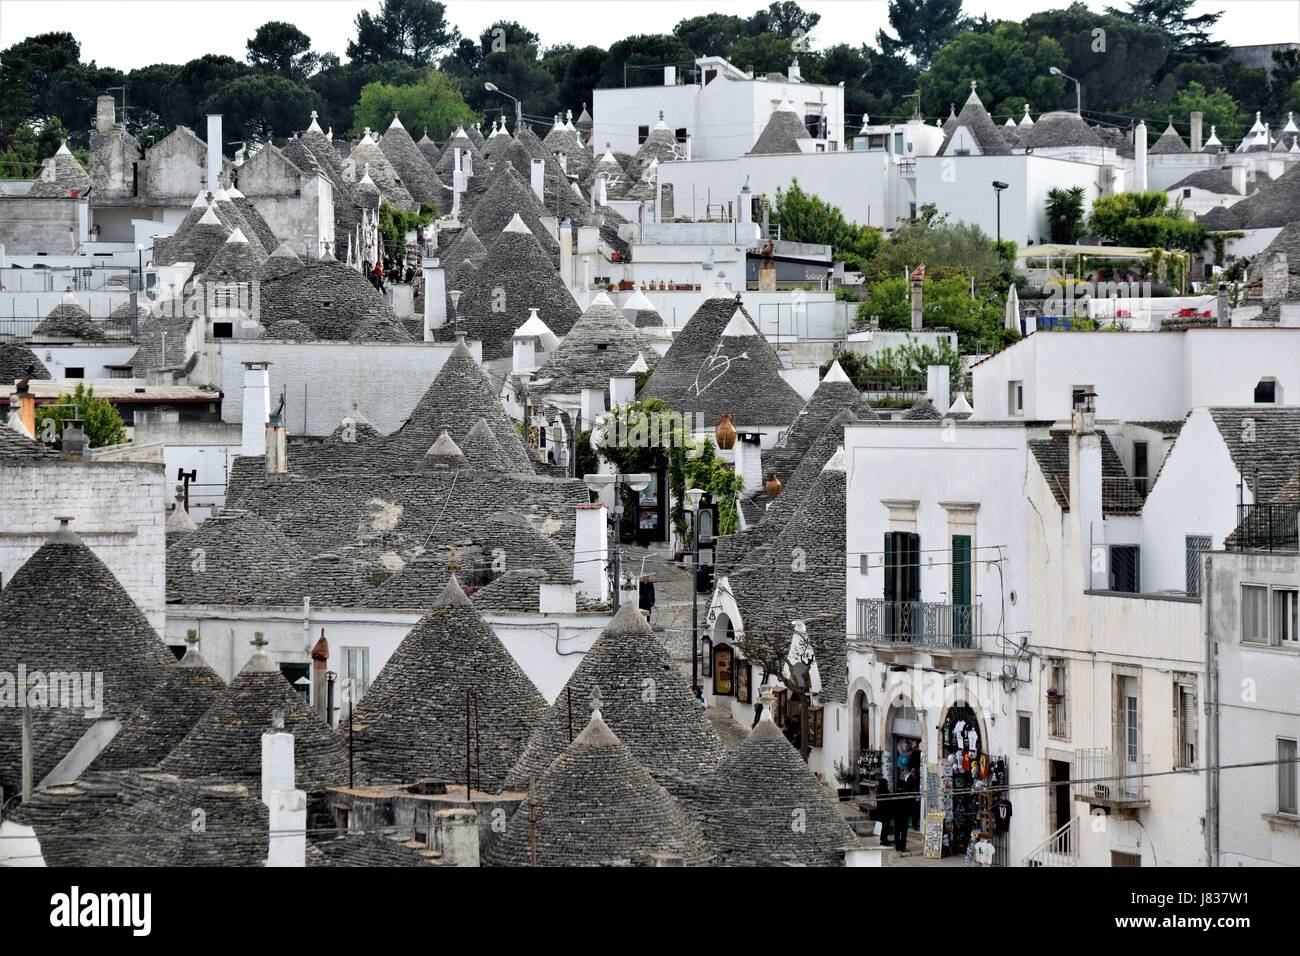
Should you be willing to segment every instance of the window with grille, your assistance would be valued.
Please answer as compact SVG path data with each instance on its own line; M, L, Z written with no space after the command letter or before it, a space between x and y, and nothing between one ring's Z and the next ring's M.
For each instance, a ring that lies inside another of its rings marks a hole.
M1277 738L1278 812L1293 814L1300 812L1298 805L1297 784L1300 773L1300 765L1297 765L1297 743L1296 739Z
M1185 539L1185 570L1186 592L1189 596L1200 596L1202 584L1202 564L1201 555L1211 550L1212 542L1210 536L1202 536L1188 535Z
M1050 682L1047 711L1048 711L1049 733L1052 737L1065 738L1069 736L1067 689L1068 677L1068 664L1062 660L1054 660L1050 667Z
M1110 547L1109 589L1113 591L1127 593L1140 593L1140 548L1135 545L1117 545Z
M1265 644L1269 643L1269 626L1268 587L1255 585L1242 585L1241 590L1242 622L1242 643Z
M1026 711L1017 711L1017 746L1019 751L1026 753L1032 752L1032 715Z
M1196 766L1197 736L1197 696L1195 678L1181 677L1174 680L1174 719L1177 744L1175 758L1175 767L1192 768Z
M1145 441L1133 441L1133 454L1134 464L1133 471L1134 483L1138 491L1144 498L1147 494L1149 489L1149 444Z

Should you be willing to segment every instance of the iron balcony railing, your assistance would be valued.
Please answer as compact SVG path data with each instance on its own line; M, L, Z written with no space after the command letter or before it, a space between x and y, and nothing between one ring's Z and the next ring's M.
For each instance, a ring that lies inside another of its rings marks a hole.
M1117 805L1145 802L1145 777L1149 764L1149 755L1120 753L1112 750L1095 748L1076 751L1073 791L1073 798L1090 802Z
M1300 504L1266 504L1238 505L1238 527L1230 538L1230 545L1237 550L1296 550L1300 544L1297 533L1300 516Z
M858 599L858 634L861 640L873 644L899 644L941 649L974 650L980 647L981 605L912 601L897 602L880 599Z
M1072 867L1078 864L1078 818L1074 817L1051 834L1044 842L1027 853L1024 858L1024 864L1029 867L1047 867L1051 868Z

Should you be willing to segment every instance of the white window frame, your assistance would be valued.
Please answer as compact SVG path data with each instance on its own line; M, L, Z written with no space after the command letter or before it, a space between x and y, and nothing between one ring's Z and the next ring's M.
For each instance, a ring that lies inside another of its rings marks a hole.
M1242 583L1240 587L1241 601L1240 625L1241 629L1241 643L1256 646L1270 646L1271 628L1272 607L1270 589L1267 585L1246 583ZM1247 631L1247 603L1245 598L1247 591L1254 592L1263 592L1263 598L1265 606L1265 612L1263 616L1263 634L1252 634Z
M1033 716L1031 711L1022 710L1018 710L1016 714L1016 730L1017 752L1024 754L1033 754ZM1028 721L1028 732L1029 744L1028 748L1021 746L1021 721Z
M346 646L339 648L342 654L343 670L342 676L345 682L345 687L350 688L350 699L352 704L359 703L364 697L370 685L369 647L361 646ZM357 676L354 672L354 664L357 659L362 661L361 672L359 684L355 682Z
M1293 761L1297 751L1297 741L1293 738L1277 737L1276 741L1277 769L1277 790L1276 794L1278 813L1293 815L1300 815L1300 765ZM1289 745L1292 762L1282 763L1285 745ZM1284 789L1289 789L1289 804L1284 793Z
M1269 604L1270 628L1270 641L1273 646L1296 648L1300 646L1300 637L1297 633L1297 610L1300 605L1300 591L1294 588L1276 587L1271 589Z
M1049 676L1052 686L1060 693L1060 703L1047 705L1048 735L1056 739L1068 740L1070 736L1069 689L1069 670L1068 661L1063 658L1053 658L1048 660L1049 668Z
M1198 720L1199 698L1196 679L1193 675L1175 675L1173 680L1174 738L1175 751L1173 767L1180 769L1194 769L1196 765L1196 753L1199 748ZM1191 751L1190 756L1188 750L1189 744ZM1190 706L1190 717L1187 711Z

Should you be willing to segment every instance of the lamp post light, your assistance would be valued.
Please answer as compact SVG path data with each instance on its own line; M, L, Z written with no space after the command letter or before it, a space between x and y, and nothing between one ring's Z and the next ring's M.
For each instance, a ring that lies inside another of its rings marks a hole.
M1001 192L1009 187L1009 184L999 181L993 181L992 186L995 191L996 203L996 241L1000 244L1001 240L1000 227L1000 200Z
M1054 76L1059 76L1074 83L1076 88L1076 113L1081 115L1081 85L1078 79L1065 73L1057 67L1054 66L1049 68L1049 73Z
M516 135L522 124L522 108L519 100L515 97L501 90L493 83L489 81L484 83L484 89L489 92L495 92L513 101L515 105L516 115Z
M453 320L453 330L455 335L459 336L458 313L458 304L462 295L462 291L458 290L451 290L448 294L452 304Z
M699 510L704 491L698 488L690 488L685 491L686 499L685 506L691 515L693 568L692 581L692 689L698 695L700 689L699 676L698 591L699 551Z
M638 493L648 488L653 476L647 473L587 474L582 479L589 488L598 492L606 488L612 488L614 496L613 547L613 580L614 584L613 609L616 614L619 609L621 601L621 547L620 543L621 521L623 510L620 486L625 486Z

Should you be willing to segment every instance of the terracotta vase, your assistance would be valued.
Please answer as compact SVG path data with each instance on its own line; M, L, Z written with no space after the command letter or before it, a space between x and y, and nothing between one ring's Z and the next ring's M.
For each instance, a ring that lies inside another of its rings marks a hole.
M722 450L730 450L734 447L737 437L737 432L728 414L723 414L715 432L715 436L717 447Z
M767 479L764 484L765 491L769 500L774 499L779 496L782 490L782 484L776 474L772 472Z

